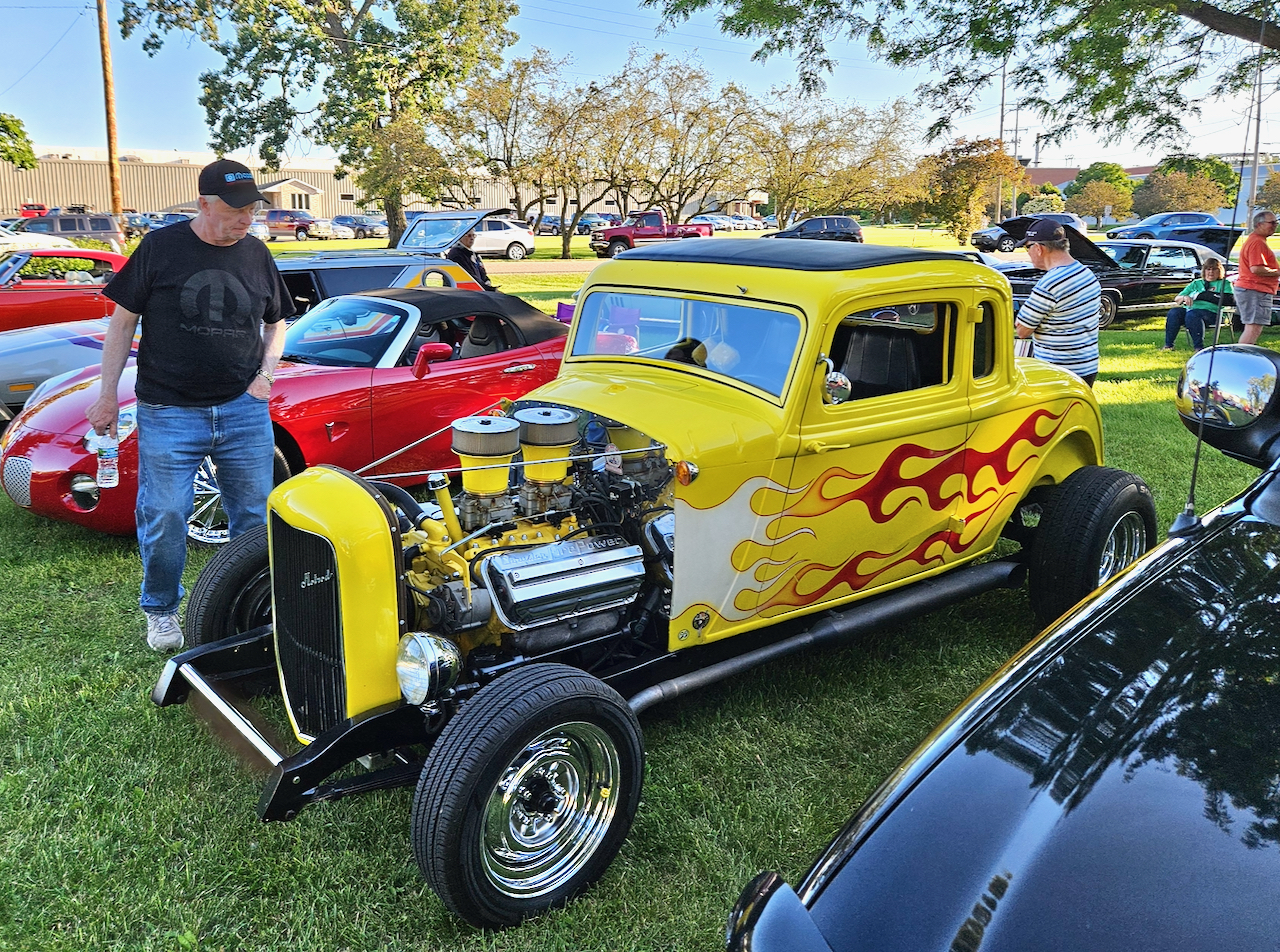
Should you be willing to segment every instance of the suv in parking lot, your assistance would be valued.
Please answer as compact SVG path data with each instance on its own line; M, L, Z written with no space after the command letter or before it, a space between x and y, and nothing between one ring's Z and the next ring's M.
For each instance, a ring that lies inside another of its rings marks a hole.
M38 216L24 219L13 227L14 231L37 235L48 235L68 239L90 239L106 242L114 253L121 253L127 237L113 215L102 213L75 213Z
M311 237L326 239L332 237L332 224L330 220L317 218L309 211L298 209L269 209L266 213L265 222L267 226L269 241L281 237L293 237L300 241L304 241Z

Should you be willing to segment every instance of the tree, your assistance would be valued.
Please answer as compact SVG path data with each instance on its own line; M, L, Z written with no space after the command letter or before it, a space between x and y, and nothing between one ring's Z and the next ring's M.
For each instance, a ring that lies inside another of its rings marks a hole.
M142 30L144 50L155 52L170 31L192 32L225 59L223 69L202 74L202 101L213 135L211 145L219 153L252 146L269 168L277 168L291 139L300 135L335 148L341 169L378 169L369 181L377 183L395 244L404 228L403 195L424 186L423 198L434 198L429 188L463 157L455 152L457 112L450 112L451 97L476 69L498 62L502 48L515 38L505 27L517 8L508 0L344 0L300 4L294 0L125 0L120 26L125 37ZM440 164L434 172L413 165L434 155ZM436 132L436 145L418 150L414 140L429 141Z
M1182 172L1190 176L1198 176L1211 179L1221 185L1227 194L1234 194L1239 184L1240 178L1239 172L1222 159L1212 155L1201 158L1188 154L1179 153L1166 156L1159 162L1154 171L1159 173Z
M1039 193L1033 196L1029 196L1019 207L1019 212L1024 215L1033 215L1051 212L1061 212L1067 209L1061 195Z
M941 75L919 91L942 115L929 130L935 136L950 128L952 116L973 112L983 89L1007 74L1017 100L1046 119L1046 140L1058 143L1084 125L1111 140L1130 134L1145 145L1185 140L1186 119L1197 114L1206 94L1210 99L1250 87L1260 58L1266 66L1280 49L1280 20L1272 7L1247 0L1067 0L1053 3L998 0L977 4L967 0L844 0L790 0L786 3L755 0L643 0L645 5L659 8L668 22L679 22L698 12L713 10L724 33L760 41L756 59L782 53L795 56L805 88L817 88L835 63L826 46L830 38L865 40L872 55L905 68L933 67Z
M566 59L552 60L548 51L538 48L529 57L514 59L499 72L487 70L478 75L467 87L460 110L474 119L474 128L471 135L478 158L494 177L504 178L513 186L512 204L519 218L526 218L531 208L542 205L554 193L539 185L547 163L548 107Z
M37 162L32 145L26 133L22 122L15 116L5 113L0 113L0 159L13 165L20 169L33 169L37 167Z
M962 245L966 242L970 233L981 225L988 195L996 181L1002 177L1017 183L1025 174L1020 164L1005 151L1001 142L995 139L959 140L936 155L929 157L929 186L926 206Z
M1144 217L1161 212L1177 210L1200 211L1215 211L1227 203L1227 197L1222 186L1210 179L1198 176L1189 176L1184 172L1159 173L1153 171L1133 193L1133 212L1139 216Z
M1132 214L1134 198L1132 192L1127 188L1119 188L1109 181L1095 180L1088 183L1065 202L1066 210L1083 218L1093 217L1100 226L1102 218L1109 214L1118 219L1124 219Z
M1257 208L1273 210L1280 209L1280 175L1269 174L1257 191L1254 204Z
M1108 183L1117 188L1131 193L1136 184L1123 167L1115 163L1107 162L1095 162L1081 172L1073 182L1068 184L1062 194L1068 199L1079 193L1082 189L1090 183L1099 181Z

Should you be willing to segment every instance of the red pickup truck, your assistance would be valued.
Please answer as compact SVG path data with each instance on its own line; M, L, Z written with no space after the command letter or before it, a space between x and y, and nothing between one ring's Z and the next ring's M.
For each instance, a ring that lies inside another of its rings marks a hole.
M590 245L598 257L610 258L628 249L658 242L695 237L711 237L714 228L708 224L667 224L662 210L653 209L633 213L620 225L595 229L591 233Z

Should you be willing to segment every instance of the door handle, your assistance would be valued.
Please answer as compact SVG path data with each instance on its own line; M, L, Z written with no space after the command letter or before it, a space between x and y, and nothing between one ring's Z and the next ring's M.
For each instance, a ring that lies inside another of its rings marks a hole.
M808 453L819 454L832 451L851 448L851 444L829 444L817 440L813 440L806 444L805 448Z
M527 363L525 364L519 364L510 366L502 371L504 374L523 373L534 370L536 365Z

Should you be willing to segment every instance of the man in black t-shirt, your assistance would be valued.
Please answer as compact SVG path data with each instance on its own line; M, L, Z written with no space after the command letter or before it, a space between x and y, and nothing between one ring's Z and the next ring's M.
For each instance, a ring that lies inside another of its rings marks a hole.
M184 592L180 580L185 563L187 524L193 511L193 481L206 455L213 461L232 538L265 522L266 499L273 482L274 447L268 402L275 368L284 346L285 319L295 313L292 300L265 244L247 235L257 201L264 201L248 168L231 160L218 160L200 171L198 217L150 232L104 291L116 305L104 345L100 396L87 415L96 432L116 434L119 405L117 389L140 317L143 331L138 350L136 383L138 459L137 531L143 568L140 604L147 617L147 642L154 650L179 650L184 642L177 611Z
M491 283L480 257L472 249L475 239L475 232L472 228L459 238L457 243L448 249L445 256L465 269L485 291L494 291L498 289Z

